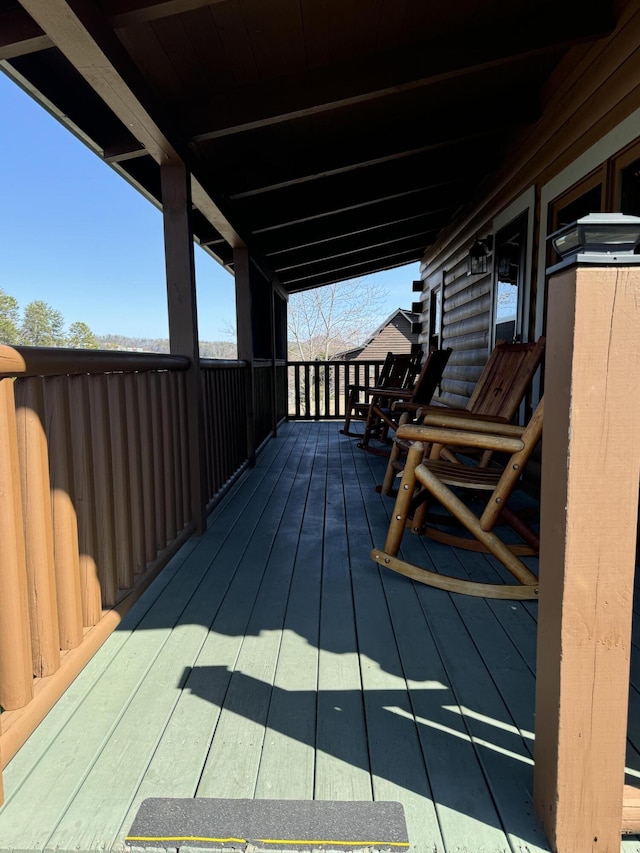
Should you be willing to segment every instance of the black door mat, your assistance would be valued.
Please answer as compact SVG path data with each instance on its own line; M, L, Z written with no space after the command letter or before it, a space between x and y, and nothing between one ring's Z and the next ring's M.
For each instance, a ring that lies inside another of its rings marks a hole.
M214 849L245 849L249 844L256 848L293 850L310 848L332 850L402 850L409 846L403 807L400 803L379 801L369 802L280 800L151 798L143 801L126 840L131 847L193 846Z

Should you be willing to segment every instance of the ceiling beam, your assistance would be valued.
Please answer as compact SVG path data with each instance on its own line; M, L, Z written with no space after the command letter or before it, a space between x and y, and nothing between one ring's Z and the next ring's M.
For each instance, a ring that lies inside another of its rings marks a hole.
M161 19L169 16L200 9L225 0L105 0L102 4L103 10L111 25L117 29Z
M420 257L424 252L426 244L423 234L408 236L402 239L391 241L353 253L349 256L340 256L324 258L286 270L282 269L278 270L281 280L285 283L338 270L344 268L351 268L374 259L383 259L410 252L416 253Z
M492 19L482 28L458 32L455 39L435 44L423 43L404 47L371 57L360 57L330 67L282 78L277 86L271 81L237 90L204 103L185 105L179 112L179 120L187 136L195 142L253 130L358 104L502 67L605 35L612 31L615 21L607 3L598 8L583 8L578 15L575 8L556 4L553 22L540 15L512 22L511 32L508 20L501 21L499 28Z
M82 0L20 0L21 4L43 31L47 33L58 48L158 164L181 160L190 168L189 152L179 150L170 139L170 125L143 82L105 18L93 4ZM217 204L193 175L192 180L193 201L216 229L233 245L244 245L243 239Z
M50 39L29 15L21 7L0 12L0 60L8 60L52 47L53 43Z
M320 244L295 251L280 254L277 260L273 259L275 268L280 276L285 271L299 269L331 259L346 258L367 252L376 247L391 246L407 240L415 241L420 239L425 246L434 240L439 232L449 221L441 217L436 227L431 216L432 228L423 226L424 216L411 221L398 224L393 227L387 226L365 232L361 235L347 239L338 239L327 245Z
M373 230L382 229L409 222L418 217L433 216L435 227L440 227L439 223L443 221L449 222L458 206L458 201L448 194L438 199L433 192L426 191L404 198L400 206L393 201L374 204L362 209L356 218L348 212L321 220L294 224L288 227L282 227L269 234L269 256L277 266L279 255L344 239L348 240L355 235L360 235Z
M145 0L110 0L103 4L103 11L111 27L118 29L149 22L184 12L202 8L225 0ZM16 8L0 12L0 60L7 60L44 50L55 46L54 42L23 8Z
M414 262L420 261L424 253L424 247L419 251L413 250L390 255L349 266L340 266L333 270L283 282L284 287L291 293L322 286L340 281L354 279L372 273L377 273L389 269L393 269Z

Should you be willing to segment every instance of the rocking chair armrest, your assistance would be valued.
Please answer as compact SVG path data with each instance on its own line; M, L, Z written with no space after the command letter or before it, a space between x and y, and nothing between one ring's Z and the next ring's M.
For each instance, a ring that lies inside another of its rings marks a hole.
M460 429L453 429L430 426L406 425L398 428L396 436L399 440L417 441L429 444L441 444L447 446L457 446L477 448L494 451L500 451L511 454L524 449L524 444L519 438Z
M374 390L381 396L398 401L406 400L406 398L411 398L412 394L411 390L399 388L380 388Z
M424 406L424 404L416 403L406 400L395 400L391 405L391 410L395 411L419 413Z
M378 392L382 391L382 389L364 385L352 384L347 385L347 392L362 392L367 393Z
M446 414L438 415L431 413L424 417L421 425L460 430L466 430L515 438L520 438L525 431L525 427L508 423L505 418L495 419L488 416L482 417L469 418Z

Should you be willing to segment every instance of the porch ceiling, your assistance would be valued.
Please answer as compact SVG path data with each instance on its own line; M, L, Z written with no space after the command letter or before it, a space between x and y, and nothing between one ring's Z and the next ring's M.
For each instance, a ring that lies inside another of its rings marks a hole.
M455 3L409 0L82 0L0 0L0 59L11 74L89 142L103 158L156 201L160 201L159 164L181 156L193 174L194 228L198 241L231 270L234 246L246 245L265 273L291 292L414 262L499 165L514 134L538 117L544 83L569 46L606 36L613 26L612 0L587 5L580 0L459 0Z

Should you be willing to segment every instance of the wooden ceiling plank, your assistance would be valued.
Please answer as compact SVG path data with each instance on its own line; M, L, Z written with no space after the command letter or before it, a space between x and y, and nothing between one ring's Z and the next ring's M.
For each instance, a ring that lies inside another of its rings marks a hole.
M208 103L185 105L180 112L180 120L193 142L264 128L270 125L355 105L501 67L605 35L611 31L615 23L609 9L603 4L601 8L591 10L580 16L561 14L551 24L545 20L523 21L517 32L506 38L491 25L485 31L461 34L454 45L448 44L407 46L371 57L362 57L332 66L282 78L278 83L270 80L215 98Z
M54 43L158 164L188 159L175 148L141 99L134 91L133 79L137 90L143 89L143 85L119 42L95 7L83 3L82 18L68 0L19 0L25 10L52 39ZM193 198L198 207L215 228L229 240L242 243L240 236L219 207L194 176L193 181ZM154 101L149 94L144 98L147 103Z

